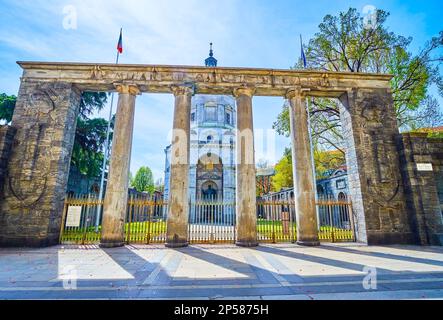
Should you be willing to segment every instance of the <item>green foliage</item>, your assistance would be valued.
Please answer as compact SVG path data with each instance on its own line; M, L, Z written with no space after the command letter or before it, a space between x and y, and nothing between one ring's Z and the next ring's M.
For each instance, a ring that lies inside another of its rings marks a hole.
M428 101L433 98L428 95L429 86L436 85L443 97L443 78L440 74L439 65L443 60L441 55L443 44L443 30L438 36L431 39L418 54L414 55L407 50L413 38L406 38L389 31L385 24L390 14L382 10L377 10L377 19L374 27L369 27L364 23L364 19L356 9L352 8L336 16L327 15L319 26L319 30L306 46L306 53L309 69L317 70L378 73L389 73L394 75L391 85L394 98L394 104L401 129L418 127L431 122L435 125L442 125L443 117L438 107ZM341 149L338 143L341 137L339 110L335 100L315 98L311 107L312 124L314 139L327 150ZM290 131L288 106L284 106L283 110L274 124L274 128L279 134L288 136ZM294 68L299 69L304 68L300 60ZM432 116L434 110L438 110L438 117ZM335 131L326 130L332 120L331 130ZM324 116L314 116L323 112Z
M77 128L71 163L78 168L81 173L90 177L96 177L100 176L104 157L102 150L106 140L108 121L100 118L94 119L83 120L79 117L77 121Z
M77 167L81 173L89 177L97 177L101 175L104 156L103 150L106 140L108 124L107 120L101 118L93 119L87 118L93 114L94 110L102 110L107 101L107 94L102 92L84 92L82 96L79 115L77 122L77 126L71 164ZM112 141L112 131L109 139ZM111 124L112 129L114 120Z
M285 153L282 159L276 164L275 169L275 174L272 178L272 190L276 192L280 191L284 188L291 188L294 186L293 179L292 155L290 149L286 149Z
M314 153L314 159L316 170L316 178L321 179L327 177L328 172L337 170L346 164L345 155L340 151L321 151L316 149ZM276 174L272 179L272 189L274 192L278 192L285 188L293 188L293 175L292 152L290 148L286 148L284 155L280 161L276 164L275 170Z
M4 94L0 94L0 120L3 120L7 122L5 123L10 123L12 120L13 115L17 97L13 95L9 96L3 93Z
M101 111L107 103L108 94L104 92L84 92L82 95L82 100L81 100L79 116L84 120L89 118L93 113L97 111Z
M345 165L346 163L345 155L339 151L322 151L316 150L314 153L314 157L316 169L317 179L328 178L328 172L334 171Z
M135 176L132 180L131 182L131 186L137 190L139 192L147 192L151 194L155 191L155 188L153 175L151 169L148 167L141 167L138 171Z

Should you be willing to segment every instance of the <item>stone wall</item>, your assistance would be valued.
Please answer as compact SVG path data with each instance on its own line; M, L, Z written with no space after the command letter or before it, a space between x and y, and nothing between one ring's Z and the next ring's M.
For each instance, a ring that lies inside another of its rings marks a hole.
M408 133L399 137L399 153L401 157L401 163L402 173L407 199L407 207L409 216L414 229L421 245L443 245L443 230L442 209L438 191L439 179L443 171L443 139L428 139L426 133Z
M3 197L3 189L7 172L7 168L12 147L13 143L14 136L16 132L15 128L6 125L4 126L0 126L0 199L4 198Z
M8 172L5 183L4 197L0 204L0 246L26 246L39 247L58 244L70 162L74 141L77 115L82 93L71 84L60 82L35 83L23 77L12 122L17 131L8 166Z

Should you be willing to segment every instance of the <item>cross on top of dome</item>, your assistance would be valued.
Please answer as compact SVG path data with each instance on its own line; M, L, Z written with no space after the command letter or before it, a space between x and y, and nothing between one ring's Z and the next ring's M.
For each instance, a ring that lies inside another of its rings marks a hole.
M210 43L210 49L209 56L205 61L205 66L208 67L217 67L217 59L214 58L213 47L213 43Z

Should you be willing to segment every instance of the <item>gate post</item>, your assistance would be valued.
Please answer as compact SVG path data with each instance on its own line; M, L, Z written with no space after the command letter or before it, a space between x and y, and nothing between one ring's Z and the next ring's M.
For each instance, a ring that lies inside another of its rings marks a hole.
M294 180L294 189L298 238L297 242L299 245L312 246L320 246L317 219L315 182L312 174L314 170L311 159L311 150L309 137L308 116L308 112L306 102L306 97L301 88L296 88L288 91L286 96L290 103L290 118Z
M104 208L101 243L100 246L105 248L120 247L125 244L124 233L125 218L127 211L128 202L129 170L133 136L135 108L136 97L140 92L139 88L135 85L127 85L119 84L115 86L119 94L119 98L114 133L112 150L107 188L104 204Z
M17 130L7 166L7 174L5 178L4 195L0 202L0 246L20 247L24 246L35 247L44 247L58 244L60 235L65 195L72 150L74 142L77 116L81 99L81 92L71 83L54 81L50 82L32 81L23 76L12 121L13 128Z

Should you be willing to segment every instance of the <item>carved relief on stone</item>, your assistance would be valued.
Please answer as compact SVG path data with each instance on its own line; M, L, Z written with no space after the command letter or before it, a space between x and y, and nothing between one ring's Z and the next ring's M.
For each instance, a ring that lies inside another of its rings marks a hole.
M322 75L322 77L319 82L319 85L323 87L330 87L329 75L326 73Z
M91 72L91 74L90 78L93 79L99 80L105 78L106 76L106 72L102 70L100 66L94 66Z
M45 193L50 172L51 161L53 157L51 146L44 146L44 143L47 138L48 132L45 125L40 124L37 122L28 127L17 151L22 154L14 167L9 174L8 183L9 189L12 195L17 199L16 208L31 208L38 203Z
M383 122L387 116L386 111L386 102L380 96L376 95L372 95L372 96L362 99L361 102L357 102L361 108L361 112L360 114L364 121L365 127L378 128L383 127Z
M395 201L400 193L401 183L400 177L396 172L397 160L391 155L396 152L389 143L391 138L389 134L387 136L384 124L386 113L385 104L382 98L377 96L371 95L371 96L355 102L355 107L359 112L358 127L360 128L365 147L362 151L367 158L366 163L373 166L366 168L368 190L372 195L372 199L382 208L395 208Z
M15 153L20 156L13 159L14 163L11 167L8 180L9 193L18 200L14 202L17 208L32 208L44 196L51 177L51 166L63 159L69 162L68 155L58 144L63 143L64 135L60 131L66 127L66 116L75 118L75 113L71 110L67 113L60 109L64 107L69 108L73 90L72 85L61 83L44 83L37 85L25 85L26 90L19 98L18 109L25 109L20 112L29 121L23 125L20 135L15 136L18 142L15 148Z

